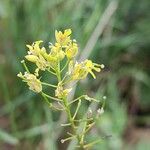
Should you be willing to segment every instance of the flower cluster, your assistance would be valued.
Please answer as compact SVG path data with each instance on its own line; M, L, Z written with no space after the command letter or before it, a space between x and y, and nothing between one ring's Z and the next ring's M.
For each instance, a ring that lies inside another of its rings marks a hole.
M100 72L102 68L104 68L103 64L101 65L94 63L90 60L86 60L80 63L74 60L78 52L78 46L76 42L76 40L71 40L70 36L72 32L71 29L68 29L63 32L59 31L55 31L55 33L56 43L54 44L50 43L49 50L46 50L46 48L41 46L41 45L43 41L37 41L35 42L31 45L26 45L28 49L28 53L25 57L29 62L35 63L39 71L40 70L44 71L46 70L50 70L50 69L57 73L58 73L58 66L66 56L69 68L67 72L70 79L69 81L78 80L86 78L89 72L93 77L94 78L96 78L94 72L92 71L95 71ZM27 73L29 74L25 74L24 79L27 83L29 85L30 89L36 92L40 92L42 90L35 90L35 89L33 85L34 83L36 88L39 84L38 88L41 89L41 85L40 82L35 75L36 74ZM63 87L58 86L58 88L56 92L55 91L57 97L60 97L61 93L67 93L64 95L66 95L70 92L63 91ZM31 80L27 79L26 75L29 75L33 77L38 80L34 80L32 81L37 81L30 84ZM66 91L70 91L72 90L68 90ZM21 77L23 76L18 76ZM58 93L59 90L59 95Z
M24 75L20 72L18 75L18 77L22 78L24 82L27 82L27 86L28 85L30 90L34 90L32 91L39 93L42 91L42 87L41 82L39 79L37 79L36 75L26 72L25 71Z
M83 95L69 103L68 99L68 95L72 90L72 88L68 88L67 85L72 82L81 80L86 78L88 74L91 74L94 79L96 78L94 72L100 72L104 67L103 63L102 65L94 63L90 60L87 59L79 63L76 59L79 49L76 40L72 39L71 38L71 33L72 33L71 29L67 29L63 32L59 31L55 31L55 37L56 41L54 44L50 43L48 49L42 46L43 41L37 41L30 45L26 45L28 49L27 55L25 57L26 60L34 64L35 64L36 68L34 72L35 73L31 73L27 66L24 59L22 63L26 71L23 75L21 72L17 75L25 82L26 82L29 87L29 89L37 93L40 93L48 103L50 103L48 99L55 100L53 101L58 101L60 105L63 108L57 108L52 104L51 103L51 107L56 109L59 110L65 110L68 115L69 120L74 132L73 134L78 140L80 147L84 145L83 137L78 136L76 129L76 126L74 120L76 117L78 111L81 104L81 100L84 99L90 101L94 100L93 101L97 102L98 101L86 95ZM47 71L53 75L55 75L58 81L56 85L55 85L41 81L40 72L43 71ZM55 88L54 91L54 97L49 95L44 92L42 87L43 85L48 86ZM78 105L75 114L72 116L69 105L73 104L73 103L77 101L78 101ZM97 109L99 110L99 114L103 112L103 106L101 109ZM87 121L87 127L92 124L90 120L89 125Z
M103 64L101 65L94 63L90 60L87 60L86 58L86 60L80 63L76 62L72 70L71 75L73 80L78 80L86 78L89 72L93 77L94 79L96 78L94 72L93 74L93 70L99 72L100 72L103 67L104 69L104 65Z

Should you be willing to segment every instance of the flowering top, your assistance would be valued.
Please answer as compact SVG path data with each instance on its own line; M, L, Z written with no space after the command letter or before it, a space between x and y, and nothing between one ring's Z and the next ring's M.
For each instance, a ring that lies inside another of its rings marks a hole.
M46 58L47 55L46 50L44 47L40 48L40 44L44 41L37 41L35 42L31 45L25 45L29 48L28 55L25 56L26 59L31 62L35 63L39 69L44 70L49 66L49 64Z
M71 75L73 80L77 80L86 78L89 72L93 77L94 79L96 78L94 72L93 74L93 70L98 71L96 72L100 72L103 67L104 69L104 65L103 64L101 65L94 63L90 60L87 60L86 58L86 60L80 63L76 62L72 70Z
M24 75L20 72L18 75L18 77L22 78L24 82L26 82L29 87L30 90L34 90L33 91L38 93L42 91L42 86L40 80L38 79L37 78L35 75L27 72L24 73Z
M71 29L66 29L63 34L61 31L57 31L56 29L55 34L56 42L60 44L61 46L65 46L68 45L69 41L70 43L70 36L72 32Z
M42 91L42 86L41 82L37 77L36 75L37 74L39 70L46 71L46 70L56 75L61 71L62 60L67 60L62 70L66 69L66 67L68 64L68 71L66 70L66 72L64 80L65 83L72 82L72 81L79 80L86 78L89 73L90 73L95 80L96 77L93 71L100 72L103 67L104 69L104 65L100 65L92 62L92 61L87 59L81 62L80 63L75 60L75 58L78 52L78 45L76 41L77 40L71 39L71 33L72 33L71 29L67 29L63 32L59 31L55 31L55 35L56 41L53 45L52 42L49 46L49 50L46 50L46 48L40 45L44 42L40 40L39 40L30 45L26 45L28 48L28 53L25 57L27 60L35 64L37 68L36 70L36 74L34 72L34 74L30 73L29 71L23 75L20 72L18 76L22 78L28 85L30 89L38 93ZM71 90L70 88L68 89L63 88L64 84L64 83L61 84L59 83L55 92L55 96L59 98L61 98L68 95L68 94ZM24 64L26 67L27 70L27 66ZM68 78L67 82L66 81Z

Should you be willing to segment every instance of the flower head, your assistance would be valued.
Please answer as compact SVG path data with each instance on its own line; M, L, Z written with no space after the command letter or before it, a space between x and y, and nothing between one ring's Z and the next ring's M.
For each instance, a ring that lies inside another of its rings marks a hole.
M86 60L80 63L76 62L76 63L73 68L72 71L71 75L73 80L77 80L86 78L86 77L88 74L89 72L95 80L96 77L95 74L94 75L93 70L99 72L100 72L103 67L104 69L104 65L101 65L94 63L90 60L87 60L86 58Z
M103 64L101 65L94 63L90 60L87 60L87 58L84 62L85 67L88 73L89 73L93 76L94 80L96 77L94 73L93 74L93 70L97 72L100 72L103 67L104 69L104 65Z
M41 82L38 78L37 80L37 77L33 74L27 72L26 71L24 75L20 72L17 76L23 79L24 82L27 82L27 86L28 85L30 90L32 90L37 93L40 93L42 91L42 87Z
M77 43L73 41L72 43L71 41L67 47L65 52L68 59L72 59L73 58L77 55L78 51L78 47Z
M72 32L71 29L66 29L63 34L61 31L57 31L57 29L55 32L56 42L60 44L62 46L66 46L70 41L70 36Z
M59 98L63 98L67 96L68 96L68 95L71 91L73 89L69 88L70 89L64 89L60 83L58 83L58 86L56 90L55 91L55 96L57 96Z
M37 56L39 55L41 50L40 45L43 41L40 40L35 42L31 45L26 45L29 49L28 54L31 55L31 54Z
M88 72L87 73L85 66L84 68L83 63L80 63L76 62L72 70L71 75L72 79L75 80L83 79L87 76Z
M51 50L51 54L50 52L51 56L52 56L56 58L56 60L57 60L61 61L65 56L65 54L63 50L62 49L61 45L59 43L55 43L55 45L52 45L50 46Z
M37 41L35 42L31 45L27 45L28 49L29 47L28 55L25 56L26 59L31 62L35 63L39 69L44 70L49 66L49 63L46 59L46 58L48 54L46 53L46 49L44 47L40 48L40 44L44 41Z

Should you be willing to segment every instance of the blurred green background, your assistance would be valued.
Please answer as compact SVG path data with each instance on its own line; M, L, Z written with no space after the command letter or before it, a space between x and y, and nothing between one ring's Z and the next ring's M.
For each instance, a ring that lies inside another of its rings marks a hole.
M96 126L86 138L91 139L98 138L109 135L113 135L109 138L104 138L101 143L97 144L92 150L148 150L150 146L149 142L150 136L150 57L150 1L148 0L65 0L0 0L0 150L66 150L68 145L70 150L73 149L72 143L61 144L60 140L64 135L64 130L61 130L60 124L64 118L63 114L56 113L52 112L44 102L41 97L28 90L28 88L15 76L18 72L23 70L20 62L26 53L26 49L25 45L37 40L44 40L46 45L50 41L54 41L54 33L55 29L60 30L71 28L73 31L73 36L79 43L81 54L80 58L88 57L97 63L102 63L106 66L104 71L97 75L97 80L94 80L90 77L77 85L75 97L79 95L83 92L98 98L103 95L107 96L105 112L100 118ZM43 75L46 80L47 75ZM48 80L53 80L50 76Z

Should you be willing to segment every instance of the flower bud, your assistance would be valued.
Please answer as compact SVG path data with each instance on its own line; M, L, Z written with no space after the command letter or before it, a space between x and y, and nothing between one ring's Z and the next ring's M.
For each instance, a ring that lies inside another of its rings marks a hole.
M38 57L33 55L26 55L25 58L29 61L35 63L38 59Z

